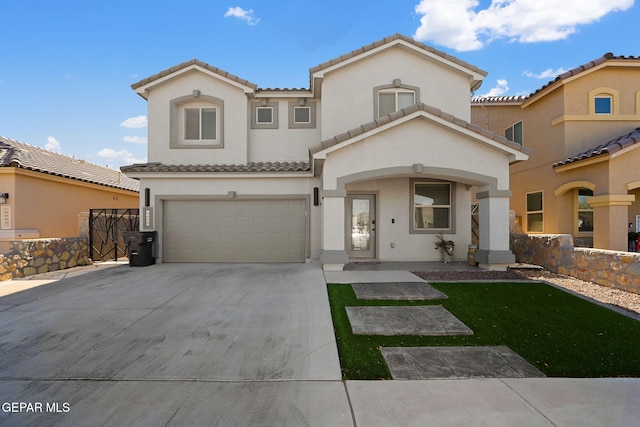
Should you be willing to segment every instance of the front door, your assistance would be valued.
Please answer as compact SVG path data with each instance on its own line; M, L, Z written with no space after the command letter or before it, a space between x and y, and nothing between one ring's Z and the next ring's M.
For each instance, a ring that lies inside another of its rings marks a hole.
M357 195L349 195L347 198L347 235L349 252L349 256L353 258L376 258L376 237L375 195L371 194L359 194Z

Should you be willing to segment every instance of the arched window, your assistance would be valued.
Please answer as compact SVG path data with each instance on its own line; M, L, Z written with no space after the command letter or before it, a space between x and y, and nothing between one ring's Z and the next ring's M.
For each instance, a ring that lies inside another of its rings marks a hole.
M374 90L374 114L375 118L379 118L417 103L420 99L418 87L402 84L400 79L395 79L391 85L377 86Z
M203 95L199 91L195 90L192 95L185 96L174 99L171 102L170 124L171 128L170 148L223 148L223 100L211 96Z

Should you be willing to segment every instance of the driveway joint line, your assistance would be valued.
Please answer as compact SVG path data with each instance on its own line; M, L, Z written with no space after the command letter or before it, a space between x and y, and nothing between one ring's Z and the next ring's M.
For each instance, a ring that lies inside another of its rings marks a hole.
M539 414L545 418L549 423L555 427L559 426L545 414L539 410L536 406L527 399L520 393L509 385L509 384L505 382L503 378L498 378L500 382L501 382L516 395L534 410Z

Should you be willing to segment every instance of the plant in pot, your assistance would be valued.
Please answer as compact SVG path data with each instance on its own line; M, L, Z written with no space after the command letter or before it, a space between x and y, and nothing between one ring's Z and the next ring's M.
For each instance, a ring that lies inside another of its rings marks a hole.
M445 263L453 261L453 254L455 243L451 240L446 240L441 232L440 234L436 235L435 249L439 249L441 254L442 260Z

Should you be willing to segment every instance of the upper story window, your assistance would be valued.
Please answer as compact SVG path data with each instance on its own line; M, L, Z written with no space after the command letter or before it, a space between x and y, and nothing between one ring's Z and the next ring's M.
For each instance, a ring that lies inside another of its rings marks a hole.
M504 134L505 138L509 139L511 141L521 145L523 144L523 121L520 121L505 129Z
M395 79L391 85L387 85L374 88L374 108L375 118L379 118L412 105L419 102L419 88L412 86L402 84L400 79Z
M595 114L612 114L612 97L608 95L599 95L594 98L594 110Z
M589 114L593 116L610 115L617 115L620 111L619 107L620 95L618 91L614 89L606 87L599 87L588 92L589 106ZM604 120L608 120L608 118L603 118Z
M310 123L311 119L311 108L308 106L294 106L293 116L293 120L294 124L306 124Z
M316 128L316 102L307 100L303 98L297 101L290 101L288 105L288 127L291 129L303 129Z
M415 92L403 89L391 89L387 90L382 90L378 92L378 117L384 116L401 109L413 105L415 102Z
M265 99L259 102L255 102L251 103L251 129L278 129L278 102L269 102Z
M185 108L184 111L185 116L184 121L184 139L194 141L215 141L217 138L217 108L207 107L201 108Z
M223 148L223 120L224 102L220 99L214 97L203 95L197 89L192 94L171 100L170 105L170 148Z

